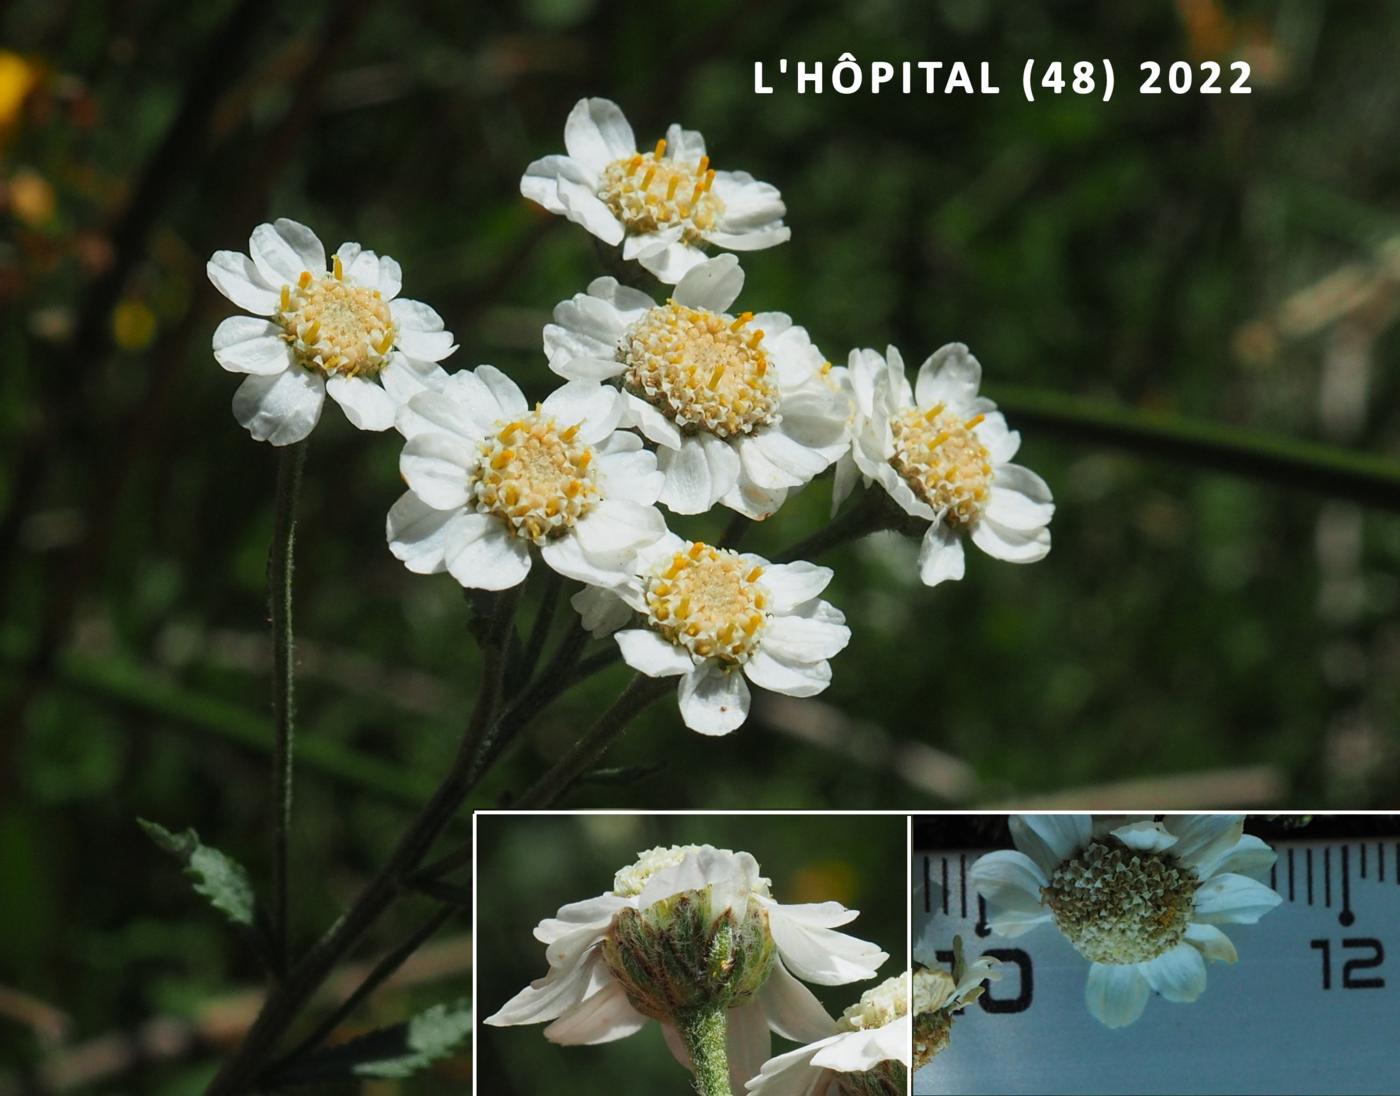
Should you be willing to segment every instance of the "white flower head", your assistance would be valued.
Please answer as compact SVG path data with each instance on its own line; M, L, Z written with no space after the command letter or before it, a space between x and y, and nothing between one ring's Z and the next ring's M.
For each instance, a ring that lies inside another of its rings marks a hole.
M912 996L913 1024L913 1065L916 1070L921 1068L949 1044L953 1020L957 1014L980 996L985 982L1000 980L999 960L984 955L970 964L964 961L961 937L954 937L953 962L951 972L940 967L917 967L913 974Z
M573 381L558 388L532 410L514 382L489 364L449 376L440 390L418 392L400 411L397 424L407 438L399 465L409 489L388 512L387 536L392 553L416 573L450 572L464 587L498 590L519 584L530 571L532 546L557 573L584 582L616 582L619 571L630 566L635 550L664 535L664 518L654 505L662 482L653 457L634 434L617 429L625 411L618 390L589 381Z
M253 229L248 254L218 250L206 265L208 277L224 296L253 315L228 317L214 332L213 347L216 360L228 371L248 374L232 400L234 415L255 439L280 446L302 441L317 424L326 393L340 404L350 422L359 429L379 431L393 426L398 405L417 391L441 386L447 374L436 364L457 349L438 314L426 304L398 297L402 280L399 263L349 242L341 245L328 266L323 244L309 228L286 218Z
M963 534L989 556L1010 562L1031 563L1046 557L1050 548L1049 524L1054 508L1049 488L1038 475L1012 462L1021 441L991 400L978 396L982 367L964 345L954 343L940 348L923 363L911 388L898 349L889 346L884 357L872 350L853 350L849 360L849 379L857 405L851 458L867 483L875 481L910 517L930 522L919 553L920 578L928 586L964 576ZM838 477L836 502L853 487L854 475Z
M865 992L857 1003L847 1008L837 1023L837 1033L767 1061L759 1075L748 1082L748 1091L759 1096L868 1096L873 1093L904 1092L910 1062L911 1030L909 1009L911 989L910 973L904 972Z
M616 875L613 891L564 907L536 927L534 935L545 947L550 970L485 1020L489 1025L504 1026L552 1021L543 1034L554 1043L570 1045L606 1043L636 1033L651 1019L658 1019L675 1057L687 1067L690 1062L673 1017L664 1013L664 1002L689 987L675 985L658 973L652 985L629 960L629 949L637 946L638 927L673 934L665 946L683 953L694 946L682 927L687 903L703 903L707 917L756 934L749 947L767 952L760 966L748 966L727 1004L728 1057L734 1090L739 1092L769 1057L771 1031L800 1043L825 1039L837 1026L802 981L834 986L871 978L888 955L873 944L836 931L858 915L835 902L783 905L772 898L769 884L752 855L703 845L653 849Z
M724 255L704 262L687 273L664 304L607 276L593 281L588 291L558 305L544 332L544 347L553 371L570 379L617 380L626 396L630 423L658 448L658 463L666 478L660 502L677 514L703 513L718 502L756 520L775 513L791 489L800 487L837 460L849 446L849 403L843 391L824 376L831 369L804 329L779 312L728 314L743 285L745 275L734 256Z
M1043 923L1052 923L1090 964L1085 1000L1091 1013L1108 1027L1123 1027L1140 1017L1152 990L1171 1002L1194 1002L1206 988L1206 959L1235 963L1237 950L1217 924L1252 924L1279 904L1281 897L1261 881L1277 857L1261 839L1242 833L1243 815L1168 816L1160 823L1148 817L1093 819L1087 815L1018 815L1009 820L1016 851L996 851L977 859L971 879L990 905L988 923L994 932L1015 937Z
M830 659L846 647L851 635L840 611L819 597L834 575L830 569L805 562L775 564L755 555L716 547L669 533L636 553L634 570L609 589L587 589L572 599L586 627L599 636L614 632L625 662L650 677L679 676L679 708L686 727L706 735L725 735L744 723L751 703L747 681L771 691L801 698L818 694L831 682ZM637 619L641 615L640 627L626 627Z
M673 285L704 259L707 245L735 251L759 250L787 241L791 231L781 222L786 209L776 188L745 173L711 169L702 134L673 124L651 150L640 153L631 127L620 108L608 99L581 99L567 117L564 136L567 155L551 155L531 163L521 181L521 193L554 213L566 216L609 245L622 245L623 259L636 260L662 282Z

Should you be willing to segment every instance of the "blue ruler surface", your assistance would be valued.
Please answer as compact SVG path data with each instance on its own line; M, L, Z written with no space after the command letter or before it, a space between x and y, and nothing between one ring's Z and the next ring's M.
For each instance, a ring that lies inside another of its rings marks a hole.
M915 1076L914 1096L938 1094L1289 1094L1400 1094L1400 840L1376 840L1275 842L1279 858L1269 881L1285 901L1255 925L1221 925L1240 953L1238 964L1209 963L1207 991L1193 1004L1173 1004L1153 995L1141 1019L1124 1029L1107 1029L1089 1014L1083 998L1088 966L1050 923L1012 939L995 936L987 927L985 902L968 887L968 870L982 850L916 852L913 867L914 959L950 961L953 936L962 935L968 960L986 954L1001 959L1003 974L954 1024L950 1046Z

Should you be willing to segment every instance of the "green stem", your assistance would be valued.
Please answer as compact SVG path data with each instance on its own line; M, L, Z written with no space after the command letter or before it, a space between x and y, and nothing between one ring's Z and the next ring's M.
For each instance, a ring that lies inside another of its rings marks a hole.
M435 793L406 830L387 861L350 908L290 971L284 981L269 995L239 1048L227 1059L206 1090L206 1096L234 1096L255 1088L270 1056L315 991L323 984L340 958L350 951L404 890L431 847L452 820L474 784L469 772L475 747L499 713L514 599L510 592L480 599L477 626L483 649L482 681L473 714L449 771Z
M638 714L667 691L675 688L675 680L670 678L651 678L638 673L612 704L556 763L513 805L521 809L542 809L555 803L589 767L593 766Z
M534 621L520 666L513 672L521 683L527 682L532 678L550 631L563 588L563 576L547 567L547 574Z
M1077 441L1114 446L1134 453L1186 463L1224 474L1257 478L1291 490L1301 489L1391 510L1400 510L1400 462L1381 456L1292 438L1241 430L1234 427L1037 389L997 386L988 390L1018 426L1030 426Z
M726 1027L728 1022L724 1006L709 1006L681 1018L677 1026L688 1050L694 1073L696 1090L699 1096L731 1096L727 1058Z
M774 562L785 563L797 560L810 560L840 545L880 530L898 527L899 517L895 505L880 486L876 485L865 489L857 500L845 508L838 516L804 540L774 556Z
M453 905L444 904L398 945L383 957L353 991L289 1053L268 1070L268 1083L275 1084L276 1074L295 1060L316 1049L328 1038L355 1012L359 1005L390 977L450 918L461 911Z
M717 546L736 550L748 532L755 523L743 514L736 511L731 516L720 536Z
M288 851L293 793L293 764L295 711L293 621L293 583L296 513L308 445L304 440L281 449L278 456L273 535L268 564L268 594L273 643L273 875L271 910L274 970L279 977L285 975L289 963L290 907L288 879Z

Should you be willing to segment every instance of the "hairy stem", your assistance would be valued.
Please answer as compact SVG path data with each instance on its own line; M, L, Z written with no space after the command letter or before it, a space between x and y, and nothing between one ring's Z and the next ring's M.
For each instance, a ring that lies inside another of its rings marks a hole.
M409 880L441 833L449 824L473 786L471 763L476 747L499 711L515 599L508 593L480 600L477 627L483 650L482 680L473 715L449 772L426 805L403 834L390 857L346 913L289 972L285 980L268 997L240 1047L227 1060L206 1090L206 1096L234 1096L253 1089L285 1032L340 959L351 950L409 884Z
M612 704L556 763L528 790L522 795L516 806L523 809L538 809L550 806L558 800L584 772L593 766L638 714L667 691L675 688L675 679L651 678L638 673Z
M728 1071L726 1038L727 1016L724 1006L710 1006L681 1017L677 1026L688 1050L694 1073L696 1090L699 1096L731 1096Z
M288 876L289 840L293 794L293 766L295 707L293 620L293 584L296 514L308 444L304 440L281 449L278 456L274 516L274 528L268 563L268 596L273 646L273 747L272 758L274 815L273 826L273 878L271 908L274 971L279 978L285 975L290 961L289 931L290 907Z
M900 517L897 507L881 488L874 486L864 490L857 500L849 505L831 521L801 542L781 552L773 558L775 562L785 563L797 560L810 560L836 547L874 532L898 527Z
M522 661L515 673L521 683L529 681L533 675L549 634L563 587L563 577L551 569L546 569L547 573L533 625L525 649Z
M276 1073L296 1059L316 1049L347 1019L352 1015L362 1002L398 970L409 957L430 938L452 916L461 912L454 904L443 904L402 942L382 958L349 996L288 1054L269 1070L274 1080Z

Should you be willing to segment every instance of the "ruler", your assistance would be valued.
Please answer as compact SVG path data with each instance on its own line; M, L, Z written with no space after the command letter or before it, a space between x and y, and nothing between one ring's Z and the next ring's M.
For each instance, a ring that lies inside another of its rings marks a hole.
M983 850L915 852L912 884L915 961L951 961L953 936L961 934L968 959L989 954L1001 960L1003 976L954 1022L951 1045L915 1076L914 1096L941 1094L1348 1094L1400 1094L1400 840L1387 839L1273 842L1279 857L1269 881L1285 901L1255 925L1221 925L1240 953L1238 964L1207 963L1207 991L1193 1004L1176 1004L1152 996L1141 1019L1123 1029L1107 1029L1089 1014L1083 998L1088 964L1049 923L1016 938L996 937L987 927L985 901L968 887L968 870Z

